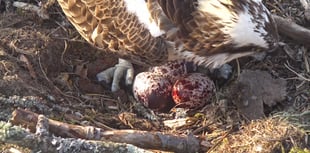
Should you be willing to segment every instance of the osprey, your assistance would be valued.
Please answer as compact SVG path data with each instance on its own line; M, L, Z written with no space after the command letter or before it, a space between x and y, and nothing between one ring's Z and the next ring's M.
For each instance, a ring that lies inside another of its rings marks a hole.
M206 67L215 68L220 66L234 59L263 51L270 50L278 46L278 35L275 23L270 13L260 0L58 0L60 5L68 19L82 36L90 43L99 48L118 53L120 57L140 65L151 66L162 64L171 60L184 59Z

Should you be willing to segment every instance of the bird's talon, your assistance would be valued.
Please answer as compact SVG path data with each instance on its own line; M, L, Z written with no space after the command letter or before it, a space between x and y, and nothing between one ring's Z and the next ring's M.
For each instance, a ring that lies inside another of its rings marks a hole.
M133 84L134 76L134 71L133 67L131 68L130 68L127 70L126 77L125 81L126 85L132 85Z
M113 67L107 69L97 74L97 79L99 82L103 81L108 84L111 83L112 83L111 87L111 91L114 92L118 91L120 89L120 85L119 85L122 78L125 77L125 84L127 85L131 85L133 82L134 76L134 72L133 65L129 62L125 60L121 59L119 59L119 63L117 64Z
M116 67L111 67L97 74L96 77L99 82L104 81L104 82L109 84L110 82L111 84L112 80Z

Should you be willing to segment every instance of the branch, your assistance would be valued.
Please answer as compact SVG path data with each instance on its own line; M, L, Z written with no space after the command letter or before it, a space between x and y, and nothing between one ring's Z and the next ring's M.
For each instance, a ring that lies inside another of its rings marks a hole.
M49 119L48 120L49 128L50 132L56 135L57 136L75 138L87 139L98 140L100 137L100 133L102 132L100 128L96 128L89 126L86 127L82 126L74 125L61 122ZM35 132L36 130L36 126L38 121L38 117L39 115L35 113L21 109L16 109L12 114L11 123L15 125L21 125L28 128L31 132Z
M45 130L40 130L35 134L31 133L28 131L18 126L14 126L9 123L0 122L0 142L15 144L19 146L25 147L30 149L34 152L48 152L52 153L79 152L83 153L92 152L116 152L125 153L129 152L133 153L137 152L140 153L150 153L150 151L145 150L141 149L129 144L125 144L115 143L104 141L86 141L81 139L63 138L50 136ZM42 129L47 128L45 124L47 119L41 115L40 118L40 122L38 122L38 129Z
M300 2L305 10L304 14L307 21L310 21L310 0L300 0Z
M103 131L102 129L89 126L81 126L64 123L49 119L48 120L49 131L58 136L75 138L97 140L110 141L118 143L122 143L131 144L142 148L149 149L153 149L169 151L180 152L196 152L202 150L207 150L207 147L201 145L204 140L201 140L191 135L189 136L182 136L157 132L151 132L132 130L123 130ZM30 129L31 131L35 131L35 126L38 122L39 115L32 112L20 109L18 109L13 112L13 116L11 122L15 125L23 125Z
M296 41L308 46L309 46L310 42L310 30L301 26L297 24L292 21L288 20L276 15L273 15L273 17L276 23L280 34L286 35L287 36L295 40Z

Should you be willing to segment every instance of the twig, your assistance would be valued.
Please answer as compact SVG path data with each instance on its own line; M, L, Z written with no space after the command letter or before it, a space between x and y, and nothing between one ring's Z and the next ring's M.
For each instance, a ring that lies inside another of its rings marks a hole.
M302 47L303 51L303 55L305 66L306 72L309 73L310 71L310 67L308 58L308 54L306 53L308 53L308 49L304 47Z
M18 41L25 41L23 40L14 40L10 42L9 47L11 48L15 51L22 54L28 55L32 56L30 55L34 55L32 54L35 53L35 49L29 50L31 49L26 50L19 48L15 45ZM27 39L29 39L28 37Z
M310 78L306 78L306 77L298 73L291 68L288 64L284 64L286 68L298 76L300 79L310 82Z
M21 54L19 57L19 60L25 63L26 67L28 70L30 75L33 79L37 79L38 78L36 73L33 67L31 62L29 60L25 55Z
M61 63L63 64L68 64L66 63L65 62L64 58L66 51L67 53L68 45L68 44L66 40L64 40L64 48L62 53L61 54Z
M53 84L53 83L48 77L46 73L43 68L43 66L41 62L41 58L39 55L38 60L39 66L41 70L41 73L42 71L44 77L48 82L51 86L52 84L53 86L56 91L57 91L62 95L66 97L68 97L76 100L80 102L81 103L82 103L84 102L80 99L76 97L69 95L66 94L61 91L58 87L54 85Z
M279 13L284 14L283 11L284 10L282 6L280 5L278 1L274 0L276 1L272 3L273 2L266 1L266 5L267 5L272 8L276 10L274 11L277 11Z
M198 128L191 133L196 134L198 134L204 131L209 129L210 127L210 125L215 124L215 120L216 120L215 118L213 122L212 120L212 122Z
M237 69L237 75L239 78L241 71L240 64L238 59L236 59Z
M2 64L5 71L4 75L5 74L6 76L7 73L11 73L13 71L9 69L6 64L8 64L2 60L1 59L0 64Z
M217 143L209 149L207 153L209 153L213 151L216 147L220 145L225 138L228 138L226 137L230 134L232 130L229 130L229 131L225 133Z

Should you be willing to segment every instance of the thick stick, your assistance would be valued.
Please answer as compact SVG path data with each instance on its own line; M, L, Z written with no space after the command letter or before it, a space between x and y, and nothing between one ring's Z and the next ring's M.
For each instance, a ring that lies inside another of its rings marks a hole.
M154 149L167 151L180 152L195 152L203 150L207 150L207 148L200 144L204 140L201 140L193 136L178 135L168 134L160 132L152 132L132 130L123 130L103 131L102 129L89 126L81 126L69 124L49 119L48 120L49 132L57 136L76 138L95 140L111 141L113 142L131 144L142 148L149 149ZM15 125L21 125L25 126L31 130L31 131L35 131L36 123L37 125L39 115L35 113L20 109L18 109L13 112L13 116L11 122Z
M12 124L4 122L0 122L0 143L8 143L31 149L33 153L34 152L54 153L77 152L82 153L97 152L107 152L130 153L152 153L152 151L145 150L129 144L120 143L116 143L108 141L98 141L78 139L67 138L55 137L50 135L46 130L50 129L44 124L49 120L42 115L40 115L37 127L38 130L35 134L28 131L28 130L24 129L19 126L12 126Z
M310 30L299 25L289 20L288 20L276 15L273 15L273 17L276 23L280 34L287 36L293 39L297 42L301 43L305 45L310 46Z

